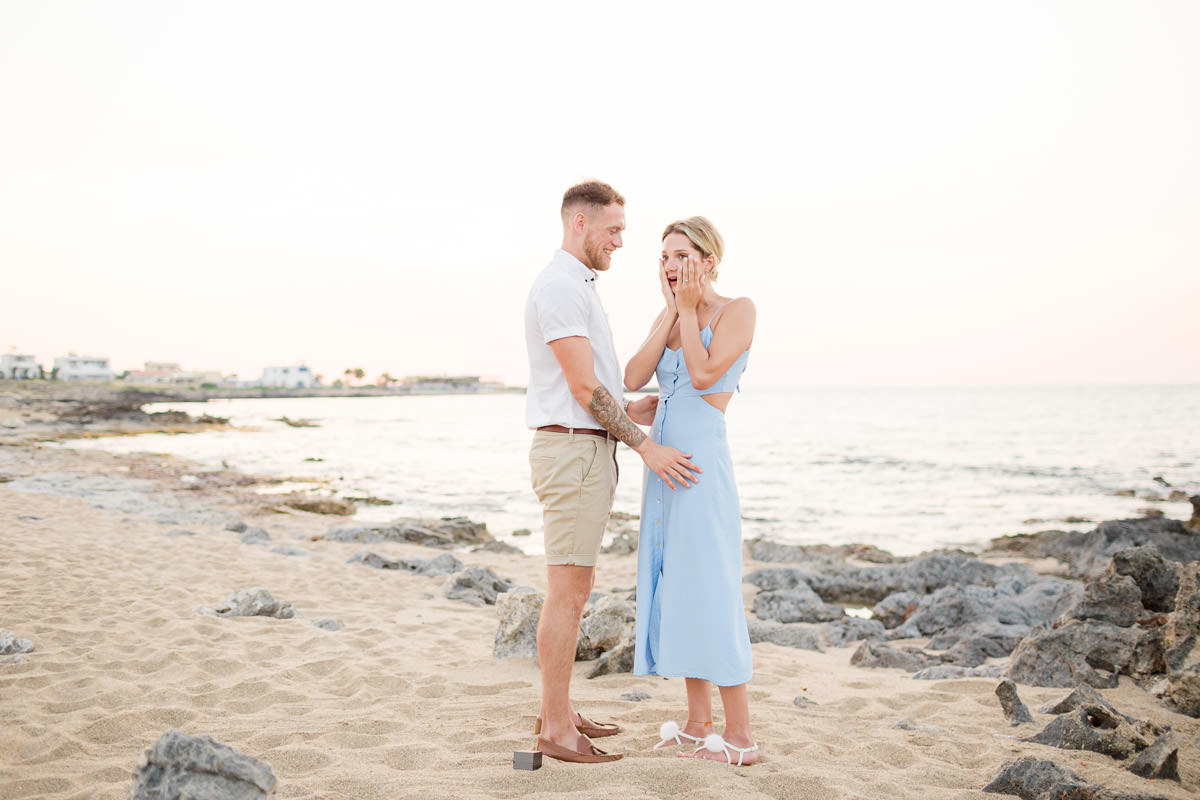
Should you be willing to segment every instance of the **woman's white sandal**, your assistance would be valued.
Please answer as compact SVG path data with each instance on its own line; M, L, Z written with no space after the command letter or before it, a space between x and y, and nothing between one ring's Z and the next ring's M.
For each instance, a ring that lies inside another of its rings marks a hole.
M683 732L674 721L663 722L660 728L660 742L655 745L653 749L658 749L672 745L685 745L685 739L689 744L702 745L703 737L696 736Z
M757 751L758 747L757 743L745 748L740 748L727 743L722 736L714 733L704 738L702 745L695 750L692 754L699 753L702 749L714 753L724 753L728 764L733 765L731 750L737 752L739 756L736 766L742 766L744 757L747 753Z

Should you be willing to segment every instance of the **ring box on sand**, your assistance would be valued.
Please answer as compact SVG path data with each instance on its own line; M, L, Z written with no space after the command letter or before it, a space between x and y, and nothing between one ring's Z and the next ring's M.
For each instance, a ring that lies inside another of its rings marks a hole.
M529 770L536 770L542 767L542 752L536 751L514 751L513 758L513 765L514 769Z

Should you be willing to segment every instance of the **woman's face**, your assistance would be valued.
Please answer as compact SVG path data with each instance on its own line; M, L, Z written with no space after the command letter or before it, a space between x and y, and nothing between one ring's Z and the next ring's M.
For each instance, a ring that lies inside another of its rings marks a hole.
M660 264L664 271L668 282L674 293L680 272L685 262L689 260L695 264L701 265L701 269L705 269L699 252L684 234L677 232L673 232L663 239Z

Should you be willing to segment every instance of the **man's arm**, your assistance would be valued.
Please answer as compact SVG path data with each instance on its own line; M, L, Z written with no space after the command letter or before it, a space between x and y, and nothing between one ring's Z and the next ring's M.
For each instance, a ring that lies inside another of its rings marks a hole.
M639 453L646 465L674 489L676 481L686 487L698 480L695 474L703 471L690 461L690 456L672 447L655 444L623 411L620 403L599 381L594 372L594 362L590 341L586 337L572 336L551 341L549 345L563 371L570 391L574 399L593 416L604 429Z

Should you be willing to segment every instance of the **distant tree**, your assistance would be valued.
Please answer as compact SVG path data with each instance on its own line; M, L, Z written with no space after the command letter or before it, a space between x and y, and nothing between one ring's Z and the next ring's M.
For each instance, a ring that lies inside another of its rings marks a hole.
M350 385L355 385L355 382L360 382L365 378L366 372L363 368L358 367L344 369L343 375L347 378L346 382Z
M399 381L398 379L392 376L386 371L379 375L375 382L377 386L384 389L389 388Z

